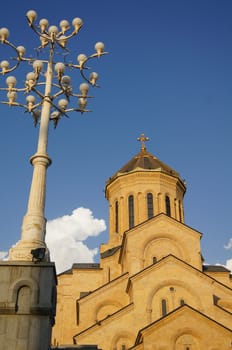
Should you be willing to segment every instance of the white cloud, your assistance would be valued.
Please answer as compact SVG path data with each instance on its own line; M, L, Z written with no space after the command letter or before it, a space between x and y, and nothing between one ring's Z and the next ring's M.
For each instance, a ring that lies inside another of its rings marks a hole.
M227 245L224 246L225 249L232 249L232 237L227 244Z
M232 271L232 259L230 259L226 261L226 268L227 268Z
M97 236L106 229L105 221L102 219L95 219L90 209L82 208L74 209L71 215L65 215L47 222L46 235L46 242L50 251L51 261L55 261L57 273L70 269L73 263L82 262L93 262L95 257L98 252L97 248L90 249L82 242L90 237Z
M0 251L0 260L7 260L8 254L8 252Z
M230 259L226 261L226 268L227 268L232 271L232 259ZM227 245L224 246L225 249L229 250L231 249L232 251L232 238L230 238L229 243L228 241Z

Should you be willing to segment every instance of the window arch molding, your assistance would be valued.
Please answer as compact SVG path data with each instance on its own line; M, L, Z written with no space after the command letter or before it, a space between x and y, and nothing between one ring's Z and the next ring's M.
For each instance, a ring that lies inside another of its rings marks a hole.
M9 298L11 302L15 304L16 303L19 289L23 287L29 287L31 291L31 303L35 305L38 304L39 300L39 287L35 280L29 279L21 279L16 281L11 285L11 286L9 290Z
M96 305L95 309L93 313L94 314L94 318L95 320L99 319L99 314L104 308L109 307L109 308L112 307L112 309L116 309L113 312L113 313L122 308L124 306L121 303L113 299L108 299Z
M196 305L197 305L198 309L204 310L204 308L202 302L200 298L196 293L196 292L193 287L189 284L187 284L183 281L184 282L177 280L173 279L169 279L171 280L160 282L155 288L151 289L147 299L147 304L146 308L148 309L152 309L152 305L153 299L156 295L162 288L171 286L171 285L176 287L174 288L182 287L182 288L187 290L189 294L191 294L193 300Z
M116 349L118 350L118 346L120 342L121 341L125 341L126 348L127 348L131 347L134 343L134 336L131 332L123 330L124 329L119 329L117 334L113 337L111 344L110 350L114 350ZM119 349L121 350L121 348Z
M157 261L166 256L171 254L180 257L178 258L184 259L186 254L179 240L169 234L162 234L162 236L154 235L153 236L146 239L141 246L141 251L143 258L144 264L144 268L152 264L153 257L156 256L157 260ZM161 256L158 252L159 252L159 249L160 245L166 246L166 250L167 254ZM172 250L170 252L170 250L172 246Z
M189 343L189 341L191 342L190 346L190 350L194 350L199 349L199 340L201 337L200 333L198 331L188 327L185 327L181 329L175 335L171 336L171 342L175 344L175 346L182 345L184 340L185 343L186 341L184 338L187 338L188 340L187 342Z
M17 290L17 294L15 306L15 311L20 314L30 314L31 300L31 288L27 285L23 285Z

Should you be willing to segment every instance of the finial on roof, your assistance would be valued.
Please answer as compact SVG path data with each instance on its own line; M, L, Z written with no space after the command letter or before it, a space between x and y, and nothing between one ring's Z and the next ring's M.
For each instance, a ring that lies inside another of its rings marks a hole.
M150 140L147 136L146 138L143 132L139 138L136 138L138 139L136 140L141 142L141 151L145 151L146 150L145 143L145 142Z

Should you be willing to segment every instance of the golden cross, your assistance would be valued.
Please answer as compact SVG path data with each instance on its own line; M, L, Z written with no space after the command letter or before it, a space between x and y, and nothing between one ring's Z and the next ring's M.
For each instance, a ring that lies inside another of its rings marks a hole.
M143 132L139 138L136 138L138 139L136 140L141 142L141 150L146 150L145 143L145 142L150 140L147 136L146 138Z

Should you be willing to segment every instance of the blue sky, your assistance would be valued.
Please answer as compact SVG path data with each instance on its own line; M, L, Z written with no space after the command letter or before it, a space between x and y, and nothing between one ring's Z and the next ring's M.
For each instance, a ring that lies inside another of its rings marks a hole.
M93 65L99 73L101 88L92 90L90 94L95 96L89 106L93 112L85 115L73 114L62 120L55 131L50 128L48 153L54 162L48 171L46 214L48 221L69 214L78 207L90 208L95 218L108 220L108 208L104 193L105 181L140 150L136 139L143 131L150 139L146 148L180 173L187 183L187 192L185 196L185 223L203 233L202 250L206 262L226 264L227 260L232 258L232 250L224 248L232 237L231 221L232 199L231 177L232 169L231 159L232 139L232 2L228 0L189 0L99 1L91 0L87 2L69 1L67 7L52 0L48 2L23 0L15 3L12 10L12 2L5 2L0 11L0 27L8 27L11 33L10 38L16 45L25 45L28 54L33 54L39 42L28 26L25 17L26 10L35 9L39 18L47 18L50 24L58 25L60 20L66 19L71 22L74 17L81 17L85 23L77 38L70 42L71 58L75 59L79 53L92 53L95 42L103 41L109 54ZM34 128L31 119L20 110L1 105L0 153L1 157L0 205L1 221L0 251L5 251L20 238L20 226L25 213L32 171L28 159L36 150L38 130ZM85 241L91 249L108 240L106 232ZM12 53L0 45L0 60L8 58ZM23 82L24 75L18 68L17 80ZM83 81L76 75L76 87ZM0 77L2 87L5 83L5 77Z

